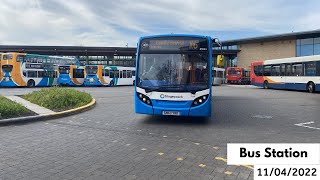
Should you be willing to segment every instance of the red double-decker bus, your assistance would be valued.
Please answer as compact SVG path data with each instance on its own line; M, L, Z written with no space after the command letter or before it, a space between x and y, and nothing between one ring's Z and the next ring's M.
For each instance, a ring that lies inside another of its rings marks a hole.
M226 73L227 83L232 84L250 84L250 71L241 67L228 67Z

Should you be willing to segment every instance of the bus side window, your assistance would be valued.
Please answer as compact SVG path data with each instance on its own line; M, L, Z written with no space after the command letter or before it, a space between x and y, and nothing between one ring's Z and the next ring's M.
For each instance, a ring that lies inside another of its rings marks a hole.
M132 76L135 76L135 71L132 71Z
M216 70L213 71L213 76L216 77L217 75Z
M12 54L8 54L10 55L5 55L3 56L3 60L12 60Z
M109 76L109 70L107 69L103 70L105 71L104 74L104 76Z
M280 76L285 76L285 64L281 64L280 67Z
M123 76L122 77L123 71L120 71L119 76L119 78L122 78Z
M316 64L316 76L320 76L320 62L319 60Z
M114 76L115 78L119 78L119 71L117 70L115 71L114 72Z
M258 66L254 66L254 74L257 76L262 76L263 74L263 66L259 65Z
M263 75L266 76L270 76L271 74L271 66L270 65L268 66L264 66L263 70L264 68L263 72Z
M39 78L44 77L44 75L43 71L38 71L38 76Z
M82 69L75 69L74 68L73 73L74 78L84 78L84 70Z
M28 77L35 77L33 78L37 77L37 71L28 71Z
M48 71L43 71L43 77L49 77Z
M303 74L302 75L303 71L303 68L302 63L296 63L298 64L293 64L292 69L293 76L302 76Z
M123 78L127 78L127 70L123 70Z
M316 62L306 62L305 65L305 71L304 75L307 76L316 76Z
M279 76L280 74L280 65L273 65L272 68L271 75L274 76Z
M114 78L114 71L112 70L110 70L110 78Z
M20 55L18 55L16 61L17 62L23 62L23 59L24 57Z
M127 78L132 78L132 71L131 70L127 70Z
M23 76L26 77L27 77L27 71L23 71Z
M286 75L287 76L291 76L292 75L291 71L292 67L291 69L291 64L285 64L286 68L285 76Z

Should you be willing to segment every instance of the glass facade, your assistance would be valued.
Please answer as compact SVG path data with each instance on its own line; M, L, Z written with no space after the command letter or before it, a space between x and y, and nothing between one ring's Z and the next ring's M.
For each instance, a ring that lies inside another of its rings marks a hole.
M319 55L320 55L320 37L316 38L312 38L302 39L298 39L296 45L296 55L297 57L302 56Z

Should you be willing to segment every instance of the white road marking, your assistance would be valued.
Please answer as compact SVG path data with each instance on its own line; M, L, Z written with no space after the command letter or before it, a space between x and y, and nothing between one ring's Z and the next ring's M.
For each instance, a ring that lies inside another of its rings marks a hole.
M314 124L314 121L311 121L309 122L296 124L294 125L307 128L313 129L320 130L320 128L316 127L309 126L307 125Z
M272 119L273 117L272 116L264 115L255 115L251 117L255 118L266 119Z

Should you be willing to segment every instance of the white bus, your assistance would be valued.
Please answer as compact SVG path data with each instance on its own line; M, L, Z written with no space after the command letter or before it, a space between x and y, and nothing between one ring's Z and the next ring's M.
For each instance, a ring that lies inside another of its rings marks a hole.
M213 80L212 81L212 85L220 85L225 83L225 69L223 68L214 67L213 69L212 76Z
M86 65L85 68L85 74L84 85L87 86L109 86L128 85L134 85L135 81L135 67L110 66L100 65Z
M320 55L316 55L314 56L295 57L289 58L279 59L260 61L252 62L251 65L251 77L250 75L252 85L260 86L264 88L284 89L297 90L303 90L307 91L311 93L320 91Z

